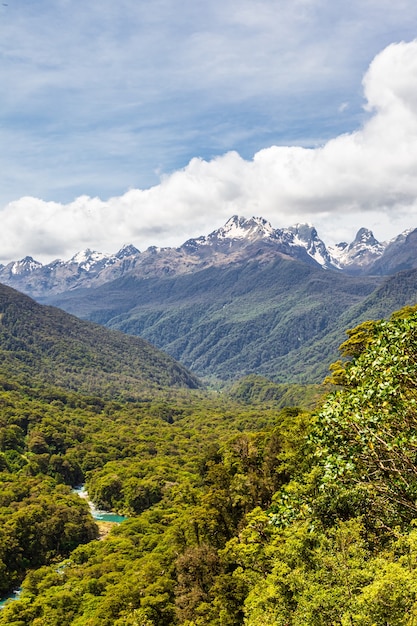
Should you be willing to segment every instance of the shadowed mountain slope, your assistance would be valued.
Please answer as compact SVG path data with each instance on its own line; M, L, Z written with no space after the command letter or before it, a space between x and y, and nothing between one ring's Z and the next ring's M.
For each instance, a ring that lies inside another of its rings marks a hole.
M36 380L88 393L138 398L144 394L162 387L174 386L195 388L200 384L193 375L167 355L158 350L142 339L129 336L77 318L53 307L40 305L28 297L4 285L0 285L0 372L4 375L17 375L24 380Z
M57 261L44 266L29 257L0 269L0 279L36 298L40 303L55 305L79 317L146 339L200 375L213 380L232 380L255 373L272 378L277 382L318 382L326 375L328 364L338 357L337 346L344 341L344 329L370 317L387 317L396 309L417 302L417 289L409 274L417 265L417 230L406 231L389 242L379 243L369 229L361 228L351 244L341 243L328 250L312 225L301 224L285 229L275 229L264 219L233 216L224 226L208 235L189 240L178 248L150 248L142 253L133 246L127 246L111 257L87 249L67 262Z
M340 319L347 311L361 303L382 282L383 278L346 276L294 260L278 258L265 262L254 260L173 277L143 279L124 278L94 289L79 290L54 297L54 304L77 315L131 334L142 336L170 354L201 376L217 378L222 380L235 379L254 372L270 377L279 382L319 382L326 373L328 365L337 353L337 347L343 340L344 325L340 326ZM314 371L305 375L306 357L313 350ZM340 331L335 345L327 345L325 338L333 331ZM316 354L316 344L321 340L325 341Z
M338 346L345 340L345 330L365 320L387 317L396 309L417 302L417 271L411 270L388 277L349 276L295 260L277 258L271 261L253 260L171 277L142 279L130 277L108 283L96 289L81 289L54 297L53 303L76 315L127 333L141 336L168 353L200 376L223 380L233 380L254 373L269 377L277 382L321 382L328 372L328 365L338 358Z

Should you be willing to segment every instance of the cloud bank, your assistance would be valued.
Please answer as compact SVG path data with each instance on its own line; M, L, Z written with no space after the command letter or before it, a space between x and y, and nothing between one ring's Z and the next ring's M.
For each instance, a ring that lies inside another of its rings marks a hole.
M67 204L26 197L7 204L1 212L0 252L2 263L28 254L42 261L68 257L86 247L113 253L125 243L133 243L143 250L149 245L179 245L189 237L206 233L218 227L233 214L264 216L277 228L301 221L314 222L324 240L338 241L362 225L372 227L380 240L394 236L407 227L417 227L417 40L390 45L374 58L362 80L367 114L366 121L356 131L338 136L318 147L309 149L295 146L274 146L258 151L251 160L244 159L236 151L208 160L193 158L186 167L162 178L158 184L148 189L132 189L120 196L104 200L82 196Z

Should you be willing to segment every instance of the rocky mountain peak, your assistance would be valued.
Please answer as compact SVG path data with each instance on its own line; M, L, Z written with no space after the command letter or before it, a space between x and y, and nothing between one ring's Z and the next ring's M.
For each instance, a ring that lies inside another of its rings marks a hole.
M358 231L354 240L349 247L351 248L364 245L369 247L380 246L380 244L374 236L372 231L366 228L362 227Z
M268 221L261 217L253 217L249 219L235 215L226 222L225 226L212 233L210 237L214 236L219 239L251 239L251 240L271 237L275 232L272 226Z
M253 217L249 219L234 214L223 226L207 235L187 240L179 249L198 256L210 254L210 250L227 253L233 250L244 249L246 246L256 242L262 242L276 239L276 232L270 223L265 219L261 217Z
M99 267L103 267L108 264L114 262L114 257L87 248L87 249L76 254L70 259L68 263L77 265L84 270L88 272L93 269L97 269Z
M125 259L129 257L136 256L140 254L140 252L136 247L131 244L127 244L122 247L115 255L116 258L120 260Z
M358 273L363 271L367 268L371 267L383 254L387 244L381 244L374 236L372 231L366 228L362 227L358 231L353 241L348 245L344 242L328 248L336 266L342 269L346 269L352 273Z
M334 246L335 249L340 251L341 252L345 250L348 246L348 243L346 242L338 242L340 243L336 243Z
M316 229L313 225L305 223L306 224L296 224L288 228L286 231L292 235L292 245L305 248L310 257L325 268L335 268L325 244L319 237Z
M41 263L35 260L31 256L27 256L22 259L18 261L9 264L9 270L12 275L16 275L29 274L35 270L44 266Z
M318 235L317 231L313 225L307 223L301 224L298 223L288 228L289 231L293 233L295 237L299 238L301 242L309 243L317 239Z
M69 262L73 262L78 264L82 264L86 262L95 261L100 260L106 256L102 253L89 249L91 248L86 248L86 249L77 253L71 258Z

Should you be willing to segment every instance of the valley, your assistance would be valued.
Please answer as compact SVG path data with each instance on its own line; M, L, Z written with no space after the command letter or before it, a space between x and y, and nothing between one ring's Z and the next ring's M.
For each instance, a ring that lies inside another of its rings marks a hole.
M415 429L416 424L417 308L407 306L386 321L366 322L350 332L343 348L344 359L333 368L333 379L323 386L279 385L257 375L240 381L228 393L206 390L185 372L182 381L170 378L173 361L152 353L156 370L144 358L131 361L131 376L116 375L111 393L106 385L95 394L60 364L71 357L73 316L29 300L6 286L2 292L3 366L0 383L0 589L2 597L19 588L21 593L0 610L1 626L257 626L291 623L295 626L328 626L353 623L384 625L388 619L406 623L417 611L413 582L416 569L415 492L417 483ZM100 354L114 341L132 341L131 349L149 351L149 347L126 335L102 328L101 342L89 345L89 361L100 366ZM96 510L105 510L125 520L101 533L89 503L73 490L83 483ZM106 368L97 370L97 378L119 370L122 353L108 351ZM77 327L86 339L97 327L84 321ZM54 362L61 371L52 384L48 379ZM60 354L62 333L67 337L66 354ZM139 381L134 397L130 376ZM55 333L56 320L60 320L61 336ZM38 325L26 321L29 312Z
M391 275L344 272L322 266L305 252L298 258L244 238L244 243L216 235L218 262L184 271L142 276L131 274L41 297L49 304L42 304L8 286L0 285L0 597L14 600L1 605L0 626L332 626L410 624L417 615L417 595L414 582L417 565L416 503L417 471L416 461L417 269L407 266ZM247 233L246 222L232 222L233 232Z
M416 231L407 231L382 244L365 228L360 228L354 241L327 247L312 226L299 224L286 229L274 229L265 219L234 216L221 228L205 236L188 241L178 248L150 248L143 253L130 244L111 257L88 250L67 262L58 261L46 266L29 259L10 264L0 270L0 280L36 298L40 303L54 305L81 318L145 339L184 365L198 376L216 387L248 375L260 374L278 383L319 384L326 375L330 363L337 359L337 348L344 340L345 330L369 319L385 318L397 309L417 302L417 262Z

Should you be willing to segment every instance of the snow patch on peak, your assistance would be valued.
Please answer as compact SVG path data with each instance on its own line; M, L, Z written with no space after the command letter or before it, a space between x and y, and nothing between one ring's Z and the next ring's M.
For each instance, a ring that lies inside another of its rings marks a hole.
M362 227L358 231L354 240L350 245L350 249L358 245L364 245L373 247L376 246L380 246L379 242L375 238L372 231L366 228Z
M317 231L313 225L309 223L298 223L289 227L288 230L293 233L297 236L302 240L307 242L317 237L318 236Z
M134 245L130 244L126 244L116 253L115 257L120 260L133 256L136 256L140 254L140 252Z
M275 231L270 223L262 217L253 217L249 219L235 215L226 222L225 226L212 233L210 237L214 236L218 239L251 239L268 238L274 235Z
M70 259L69 264L76 264L81 268L88 272L92 269L94 269L98 266L103 267L109 264L114 263L114 257L92 250L88 248L76 254Z
M316 229L312 224L306 223L302 224L298 223L288 228L287 231L291 236L291 241L290 245L302 247L306 250L310 257L314 259L318 263L325 268L334 267L333 261L329 254L325 244L319 237Z
M22 259L13 263L12 264L10 270L11 274L16 275L27 274L32 272L37 269L43 267L42 263L35 260L30 256L27 256Z
M372 263L382 255L387 245L386 243L382 244L375 238L371 230L362 227L358 231L353 242L349 244L343 242L329 248L330 254L340 268L362 268Z
M88 248L83 251L79 252L72 257L70 261L78 264L82 264L86 262L96 261L103 260L107 256L104 254L96 251L92 251L92 250Z

